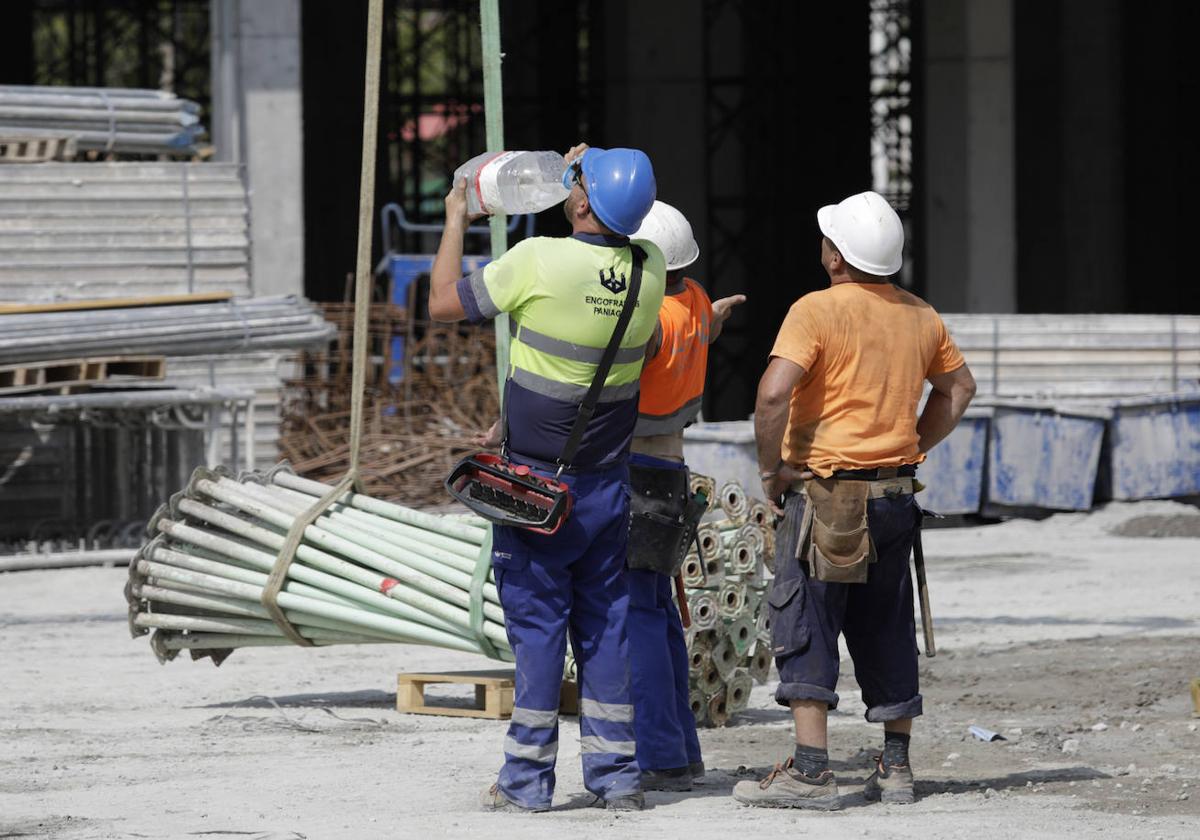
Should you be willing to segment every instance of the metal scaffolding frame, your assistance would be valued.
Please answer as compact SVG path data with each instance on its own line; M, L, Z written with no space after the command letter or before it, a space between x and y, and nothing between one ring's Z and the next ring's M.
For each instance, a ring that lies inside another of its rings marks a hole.
M147 520L169 494L185 484L194 467L224 463L234 468L254 468L254 393L238 387L119 391L98 391L75 395L0 397L0 503L8 514L0 524L0 554L14 549L46 552L111 549L137 545ZM223 451L222 436L228 439L228 459Z

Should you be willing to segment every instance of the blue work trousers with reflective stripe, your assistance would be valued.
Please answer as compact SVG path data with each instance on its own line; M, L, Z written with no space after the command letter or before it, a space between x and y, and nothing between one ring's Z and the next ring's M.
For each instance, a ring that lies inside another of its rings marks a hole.
M671 578L654 571L641 569L628 571L630 598L628 629L631 657L638 765L644 771L683 768L702 760L695 719L690 706L688 674L689 658L683 626L671 592Z
M497 525L493 532L493 567L516 667L515 708L505 745L505 761L497 783L505 796L526 808L550 808L554 789L558 733L557 720L567 635L569 631L581 686L581 749L585 788L606 800L640 791L640 773L637 765L626 624L629 599L625 570L629 515L628 468L623 463L604 469L563 476L574 496L574 509L559 531L551 536Z

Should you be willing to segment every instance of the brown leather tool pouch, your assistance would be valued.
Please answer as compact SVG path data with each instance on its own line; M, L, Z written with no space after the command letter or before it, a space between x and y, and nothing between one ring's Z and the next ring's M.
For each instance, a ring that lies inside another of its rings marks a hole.
M811 533L808 549L808 563L811 577L824 582L851 583L865 583L868 578L869 565L876 561L876 550L868 529L867 504L870 492L870 482L858 480L814 479L804 483L813 513Z

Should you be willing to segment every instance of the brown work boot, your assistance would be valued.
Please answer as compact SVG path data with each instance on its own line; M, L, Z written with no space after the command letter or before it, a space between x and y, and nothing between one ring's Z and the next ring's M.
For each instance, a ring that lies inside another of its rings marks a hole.
M865 798L870 801L881 801L885 804L913 804L915 800L913 774L910 765L896 765L885 768L882 762L882 756L875 756L875 770L866 780L863 792Z
M546 808L529 808L521 805L507 797L499 788L497 784L492 784L481 793L480 802L483 810L491 812L530 813L547 810Z
M761 781L741 781L734 787L733 797L743 804L760 807L796 808L831 811L840 809L842 805L836 780L832 771L827 769L817 776L810 777L794 769L793 760L790 756L784 764L779 764Z

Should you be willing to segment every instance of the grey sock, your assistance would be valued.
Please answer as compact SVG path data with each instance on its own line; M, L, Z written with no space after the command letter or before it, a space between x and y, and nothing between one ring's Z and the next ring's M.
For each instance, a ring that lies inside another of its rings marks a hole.
M813 777L818 776L828 768L829 761L827 749L813 747L797 743L794 752L794 765L797 770L807 776Z

